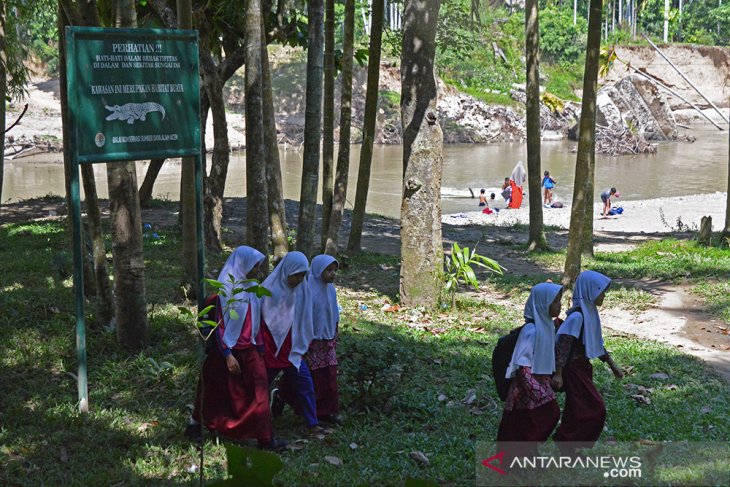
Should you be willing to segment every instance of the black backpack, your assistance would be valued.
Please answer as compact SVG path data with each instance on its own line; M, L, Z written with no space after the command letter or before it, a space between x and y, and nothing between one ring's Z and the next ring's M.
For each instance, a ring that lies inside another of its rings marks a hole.
M514 350L520 333L525 325L523 325L514 329L507 334L499 338L495 347L492 353L492 369L495 386L499 396L502 401L506 400L509 389L512 379L505 377L507 369L511 361Z

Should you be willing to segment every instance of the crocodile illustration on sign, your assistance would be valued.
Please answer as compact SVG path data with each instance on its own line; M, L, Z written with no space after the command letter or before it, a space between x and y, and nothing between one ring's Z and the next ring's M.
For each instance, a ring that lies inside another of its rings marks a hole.
M148 113L153 112L161 112L163 120L165 117L165 110L163 106L157 103L151 102L145 103L128 103L123 105L105 106L106 109L113 112L105 118L107 121L116 120L124 120L129 124L133 124L137 120L145 121Z

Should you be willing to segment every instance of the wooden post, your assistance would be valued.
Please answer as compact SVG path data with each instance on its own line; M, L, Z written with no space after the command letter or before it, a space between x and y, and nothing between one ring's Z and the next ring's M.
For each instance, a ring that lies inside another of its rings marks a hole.
M644 34L642 34L643 36L654 49L674 68L677 72L697 93L710 104L721 117L724 122L730 123L730 122L714 103L697 87L682 73L677 66L673 64L663 52Z

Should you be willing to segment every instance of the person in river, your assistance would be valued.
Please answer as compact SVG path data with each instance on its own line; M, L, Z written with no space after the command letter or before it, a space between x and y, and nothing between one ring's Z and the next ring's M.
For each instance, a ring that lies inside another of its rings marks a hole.
M556 182L550 175L549 171L545 170L542 182L543 192L543 203L545 208L549 208L551 205L553 200L553 196L552 191L556 184Z
M519 209L521 206L524 191L523 186L526 179L526 172L522 161L518 161L509 179L509 184L511 188L510 196L510 200L508 204L508 208Z
M606 418L606 408L603 398L593 382L593 370L590 360L596 358L608 364L615 377L620 380L623 376L623 372L614 362L604 345L600 317L597 308L602 305L611 282L610 278L597 272L588 270L580 273L575 282L573 296L573 306L567 313L566 320L558 327L555 354L555 371L552 382L555 389L565 389L566 399L560 425L553 436L563 454L576 455L579 449L592 447L602 432Z
M487 198L486 195L486 191L485 189L481 189L479 198L479 202L478 206L481 207L488 206Z
M619 199L620 194L615 187L611 187L609 190L603 191L600 195L603 205L602 216L607 217L611 209L611 197L614 196Z

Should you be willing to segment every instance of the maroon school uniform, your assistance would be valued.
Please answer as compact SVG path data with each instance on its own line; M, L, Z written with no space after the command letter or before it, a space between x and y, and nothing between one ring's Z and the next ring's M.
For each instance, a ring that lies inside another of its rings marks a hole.
M305 358L309 367L314 383L318 417L323 418L330 416L334 416L339 414L339 396L337 382L337 369L338 363L336 353L336 338L329 340L313 340Z
M218 346L211 350L207 356L203 366L202 379L198 384L193 418L218 434L234 439L257 439L266 444L272 439L271 417L269 407L268 385L266 367L263 358L251 340L252 321L251 316L251 306L249 305L240 337L235 346L229 351L221 339L225 331L223 320L219 319L219 326L216 331ZM241 371L240 375L231 374L227 367L225 355L230 352L238 361ZM217 317L222 315L219 303L217 307ZM201 391L203 396L202 415L200 407Z
M585 353L585 347L572 336L568 335L559 335L556 350L556 362L561 365L566 364L563 370L563 378L566 401L562 416L561 424L553 436L554 440L560 442L575 442L580 443L580 447L592 447L602 432L606 418L606 407L603 399L593 382L593 368ZM574 342L574 349L571 357L570 348Z

